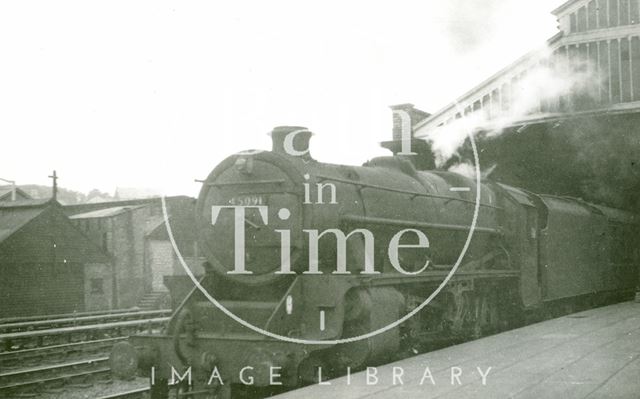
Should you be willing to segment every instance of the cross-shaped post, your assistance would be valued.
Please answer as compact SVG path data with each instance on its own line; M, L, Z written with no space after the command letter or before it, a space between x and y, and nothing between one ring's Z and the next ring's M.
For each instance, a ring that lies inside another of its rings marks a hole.
M53 180L52 197L53 200L57 200L57 193L58 189L57 184L58 177L56 171L54 170L52 175L48 176L50 178Z

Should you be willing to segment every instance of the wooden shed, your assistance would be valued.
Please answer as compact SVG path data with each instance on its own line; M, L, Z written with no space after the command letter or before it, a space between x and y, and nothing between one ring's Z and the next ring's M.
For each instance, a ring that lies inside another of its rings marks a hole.
M0 202L0 317L8 317L41 314L51 314L110 309L112 301L111 289L112 283L112 275L110 258L102 249L93 242L66 217L59 203L52 200L26 200L11 202Z

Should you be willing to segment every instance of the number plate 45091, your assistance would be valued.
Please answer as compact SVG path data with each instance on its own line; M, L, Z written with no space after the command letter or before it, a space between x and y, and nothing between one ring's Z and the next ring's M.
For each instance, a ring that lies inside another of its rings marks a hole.
M262 195L243 195L239 196L232 197L229 201L229 205L240 206L250 206L267 205L267 200L266 196Z

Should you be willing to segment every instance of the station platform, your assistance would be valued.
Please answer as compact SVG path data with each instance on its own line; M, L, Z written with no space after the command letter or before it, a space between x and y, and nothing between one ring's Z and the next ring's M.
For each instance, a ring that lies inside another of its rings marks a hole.
M640 398L640 303L627 302L590 310L539 323L436 351L333 380L314 385L278 396L278 398L387 398L400 399L423 398L536 398L564 399L583 398L614 398L629 399Z

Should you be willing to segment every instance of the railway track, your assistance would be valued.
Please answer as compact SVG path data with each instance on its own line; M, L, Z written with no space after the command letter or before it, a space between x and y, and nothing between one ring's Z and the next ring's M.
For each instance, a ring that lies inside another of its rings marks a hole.
M58 345L5 352L0 352L0 366L2 370L13 369L33 365L36 363L39 365L52 364L72 360L79 357L96 356L108 353L112 346L117 343L126 340L126 337L117 337Z
M6 349L0 352L0 397L35 397L48 392L55 393L73 389L90 387L97 382L111 382L111 376L108 353L113 345L126 339L129 335L143 331L156 331L164 327L169 319L168 317L154 317L105 323L76 325L54 328L12 332L0 334L0 347ZM145 317L157 315L159 312L144 312ZM87 320L105 320L102 316L97 319L93 314ZM127 397L137 397L132 392ZM133 311L127 317L137 314ZM44 320L38 322L48 322Z
M43 320L13 321L0 326L0 356L0 397L35 397L48 392L54 393L79 388L86 388L98 382L111 382L111 376L108 353L113 345L126 339L129 335L145 331L157 331L165 326L170 317L156 317L169 315L169 311L112 313L105 315L90 315L79 318L71 318L67 317Z
M0 334L16 332L42 330L73 326L99 324L109 322L132 320L139 320L170 316L171 310L155 310L153 311L146 311L124 312L81 316L75 315L65 315L65 317L54 317L38 320L29 320L6 322L0 324Z
M80 383L86 384L95 382L99 378L110 378L110 369L108 365L108 356L101 356L82 360L53 365L40 366L5 372L0 373L0 397L7 397L20 395L22 396L36 393Z
M96 399L148 399L150 392L150 388L138 388L140 389L135 389L117 393L110 394L105 396L101 396Z
M25 322L67 318L80 318L90 316L100 316L116 314L137 313L143 312L143 310L136 308L131 308L129 309L117 309L101 311L95 311L77 312L60 314L46 315L23 316L19 317L14 317L0 318L0 325L11 323Z
M0 348L5 349L1 353L36 348L41 348L74 343L111 338L123 337L143 331L153 331L162 328L168 322L169 316L149 319L120 321L107 323L54 328L44 330L24 331L0 334Z

